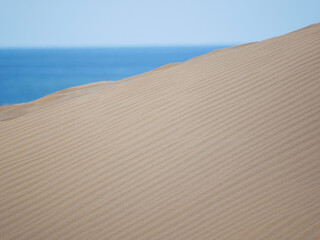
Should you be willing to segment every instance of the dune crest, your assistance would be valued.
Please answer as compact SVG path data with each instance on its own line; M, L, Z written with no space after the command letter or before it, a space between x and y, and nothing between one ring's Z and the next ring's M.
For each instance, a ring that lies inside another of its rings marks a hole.
M150 72L112 83L99 83L77 87L59 92L31 103L0 108L0 239L320 239L320 23L306 28L272 39L216 51L184 62L165 66Z

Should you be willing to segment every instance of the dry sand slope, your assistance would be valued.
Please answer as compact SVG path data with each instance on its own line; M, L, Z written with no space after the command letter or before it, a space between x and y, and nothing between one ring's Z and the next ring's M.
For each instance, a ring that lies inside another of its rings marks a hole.
M238 239L320 239L320 23L283 36L264 41L212 52L183 63L165 66L157 70L114 83L99 83L66 90L29 104L8 107L0 109L0 239Z

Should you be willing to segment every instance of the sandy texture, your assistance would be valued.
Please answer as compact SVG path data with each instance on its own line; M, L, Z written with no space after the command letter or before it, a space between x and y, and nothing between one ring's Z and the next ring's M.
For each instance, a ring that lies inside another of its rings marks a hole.
M320 23L283 36L259 42L216 51L183 63L168 65L153 71L114 83L99 83L66 90L31 103L0 108L0 239L205 239L320 239Z

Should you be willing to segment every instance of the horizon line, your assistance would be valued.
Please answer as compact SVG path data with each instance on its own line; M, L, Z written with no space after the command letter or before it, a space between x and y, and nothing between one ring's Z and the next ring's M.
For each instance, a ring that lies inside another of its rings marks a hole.
M193 44L195 45L189 44L175 44L161 45L163 44L155 45L101 45L93 46L88 45L70 46L18 46L0 46L0 50L21 49L85 49L94 48L98 49L103 48L153 48L160 47L158 48L166 47L170 48L171 47L205 47L220 46L224 46L228 47L229 46L233 46L245 44L246 43L221 43L217 44Z

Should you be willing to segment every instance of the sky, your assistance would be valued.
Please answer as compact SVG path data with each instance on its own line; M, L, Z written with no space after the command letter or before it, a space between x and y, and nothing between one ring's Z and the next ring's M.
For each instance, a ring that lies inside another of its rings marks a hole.
M320 0L218 0L119 0L0 0L0 48L13 47L88 47L115 46L202 45L233 44L245 43L262 40L284 34L312 24L320 22Z

